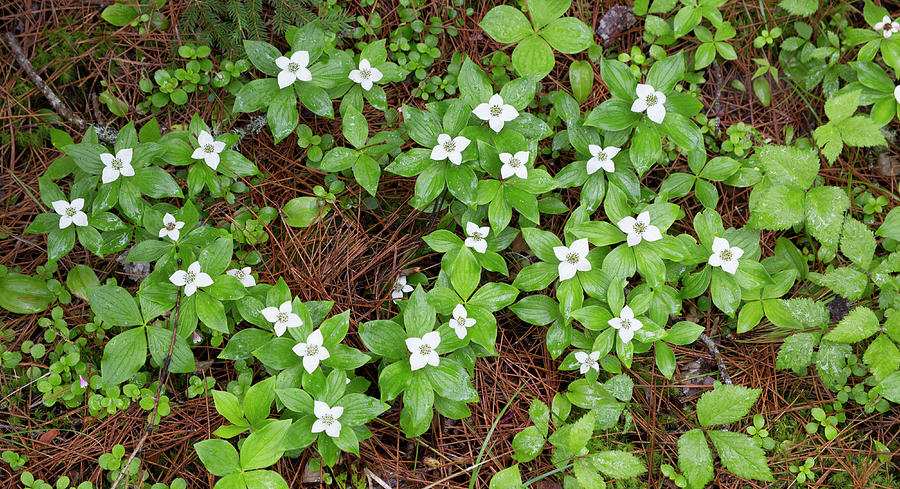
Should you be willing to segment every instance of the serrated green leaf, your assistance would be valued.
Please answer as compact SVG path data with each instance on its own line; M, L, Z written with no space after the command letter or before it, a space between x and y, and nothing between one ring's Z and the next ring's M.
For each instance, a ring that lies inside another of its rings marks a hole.
M748 414L751 407L757 400L761 392L761 389L753 389L736 385L722 385L704 394L697 402L697 413L700 424L705 427L734 422L739 420Z
M856 343L871 336L877 332L879 324L875 313L869 308L860 306L851 311L830 331L825 335L824 339L834 342L843 343Z
M753 479L765 481L773 481L773 477L767 463L765 452L748 437L742 434L722 431L709 431L708 434L719 455L723 465L736 476L747 479Z

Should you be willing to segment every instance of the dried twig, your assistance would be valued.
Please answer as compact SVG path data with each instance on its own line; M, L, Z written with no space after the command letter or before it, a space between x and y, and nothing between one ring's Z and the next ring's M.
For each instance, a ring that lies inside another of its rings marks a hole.
M14 54L17 62L48 101L53 109L68 121L78 126L80 130L85 131L88 127L93 126L97 134L99 139L104 142L110 144L115 143L117 136L117 131L103 127L94 126L77 115L68 107L42 78L37 73L21 46L10 31L3 34L7 43Z
M728 372L721 354L715 342L704 333L700 334L699 338L706 346L715 359L721 376L724 383L728 385L732 385L732 381Z
M173 331L169 349L166 357L160 369L157 392L154 401L154 405L147 428L136 446L122 467L120 474L112 484L111 489L116 489L121 480L127 473L128 468L131 462L141 450L145 442L153 432L155 426L159 403L160 398L166 381L177 335L180 306L181 289L179 288L176 298L175 313L173 321ZM178 259L178 266L181 267L181 259Z

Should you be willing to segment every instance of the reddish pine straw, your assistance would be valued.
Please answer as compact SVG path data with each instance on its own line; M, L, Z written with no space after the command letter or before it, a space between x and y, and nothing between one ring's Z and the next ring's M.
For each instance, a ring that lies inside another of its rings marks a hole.
M575 376L559 371L544 346L545 328L526 325L507 310L498 315L497 357L478 360L474 381L481 400L470 406L473 416L459 422L436 417L430 430L417 441L407 439L393 427L398 425L400 402L370 425L374 436L360 447L362 458L344 457L342 467L360 471L362 466L404 488L416 488L458 474L437 487L468 488L468 473L501 409L511 404L493 432L475 487L486 487L491 474L511 464L511 438L529 423L526 409L533 398L547 402ZM396 310L389 300L389 287L399 274L421 270L433 277L440 262L434 253L412 258L422 247L421 236L434 229L440 219L411 210L405 203L413 194L413 180L384 174L378 190L378 209L337 209L319 223L305 230L286 227L279 216L268 229L274 238L256 247L267 259L256 267L262 281L271 283L282 276L302 300L334 300L336 312L352 309L351 345L361 347L355 330L360 321L390 317ZM61 47L48 45L45 29L57 27L66 16L79 20L68 28L91 33L82 56L55 59L37 71L76 112L92 122L122 125L95 101L103 80L131 107L145 98L137 87L141 72L168 66L178 44L192 38L174 26L184 2L168 2L163 11L174 27L141 36L132 28L113 29L98 16L107 1L43 0L0 6L0 29L12 31L30 57L39 49L53 52ZM86 409L43 408L38 391L25 389L8 406L0 402L0 450L12 449L31 458L25 469L52 483L60 476L101 482L97 457L121 442L129 454L145 429L146 413L135 407L100 420L89 416ZM719 118L721 131L740 120L754 126L764 138L783 143L784 127L793 125L797 137L807 136L817 122L786 80L772 87L772 107L763 107L752 94L730 86L737 79L749 89L755 66L751 59L762 53L751 46L758 28L784 24L787 16L770 5L733 1L723 6L723 16L741 27L733 43L740 59L721 64L721 82L710 75L702 88L703 114ZM803 377L773 369L779 341L768 338L765 327L743 335L722 334L722 315L697 311L694 301L687 301L684 313L704 326L718 344L734 383L763 390L754 411L766 415L769 429L776 420L792 417L801 431L810 408L834 401L834 396L813 373ZM832 472L846 472L860 488L881 465L873 456L863 465L850 456L872 455L876 439L888 445L898 437L898 407L883 415L869 415L850 402L838 438L828 442L821 435L805 436L788 454L770 457L776 485L738 479L717 466L715 488L778 487L793 480L787 466L817 455L815 488L830 487L823 482ZM634 451L653 468L658 460L676 465L678 436L696 426L695 399L680 394L696 380L664 379L656 370L651 353L637 357L630 375L635 381L634 402L628 406L634 424L627 431L600 436L607 445ZM164 418L140 454L149 481L170 483L176 477L186 478L189 487L211 487L216 480L199 466L191 445L208 437L223 421L207 398L186 400L184 375L169 377L172 414ZM44 236L26 235L23 230L43 206L30 198L26 189L37 198L37 179L60 153L53 148L23 149L9 143L0 147L4 170L0 175L1 231L11 236L0 242L0 262L29 274L46 261ZM280 208L289 198L312 194L323 175L304 166L304 152L291 136L276 148L266 132L241 142L241 151L270 175L232 205L220 201L207 208L210 225L227 225L236 211L256 205ZM21 94L23 73L9 61L0 66L0 93L7 102L0 109L0 126L10 135L37 129L34 115L47 104L34 89ZM875 153L856 150L821 172L827 184L845 186L849 180L874 184L873 192L892 198L897 191L896 177L882 177L874 170ZM442 37L441 52L463 51L477 61L500 48L475 25L491 5L479 5L456 37ZM193 95L187 105L153 114L165 127L186 123L195 111L206 121L219 120L226 112L222 101L208 103ZM719 211L727 228L746 223L749 190L719 185ZM78 247L59 262L63 271L81 262L93 268L101 279L126 277L114 257L98 258ZM16 351L23 341L42 339L36 317L4 314L6 345ZM219 390L236 377L229 361L215 361L219 349L201 345L193 350L203 366L197 375L214 375ZM702 343L675 348L680 373L692 361L702 359L710 376L716 377L716 365ZM568 89L567 64L587 56L559 55L561 61L543 84L543 92ZM381 13L385 33L400 25L396 1L379 1L374 7L360 8L354 14ZM298 458L283 458L275 468L296 488L311 451ZM594 2L576 0L572 11L595 26L612 1ZM316 118L304 109L300 118L317 134L332 133L341 144L340 122ZM411 95L413 84L404 82L387 87L390 107L422 103ZM670 173L689 170L683 158L667 166L656 165L642 181L653 189ZM63 308L70 327L89 321L89 307L77 298ZM642 42L640 23L615 40L621 53ZM595 68L595 88L581 109L588 110L609 96ZM553 469L548 452L527 467L531 478ZM792 233L763 231L761 244L764 257L772 254L776 238ZM18 474L1 464L0 488L18 488ZM420 10L421 18L445 15L442 2L435 1ZM692 199L681 199L687 223L703 208ZM512 274L518 271L523 243L518 239L509 255ZM648 487L672 487L655 468L646 476ZM385 127L381 115L367 106L365 114L374 130ZM56 83L62 73L75 65L81 76L69 84ZM567 216L547 216L545 227L559 233ZM558 161L542 160L553 174L571 161L571 154ZM578 193L567 189L562 195L567 204L577 205ZM130 113L128 118L140 126L152 116ZM813 25L838 6L834 3L811 19ZM374 382L378 370L369 365L360 372ZM444 73L446 64L432 65L428 75ZM668 51L692 47L694 41L684 40ZM363 192L351 183L346 192L358 198ZM809 101L822 114L820 93ZM14 381L8 372L1 372L0 385ZM538 488L560 487L547 478ZM1 45L2 60L12 59L8 49ZM92 340L91 346L98 355L103 343ZM861 26L861 14L853 11L853 22ZM114 49L101 51L100 42L109 42ZM56 124L78 137L71 126ZM21 365L48 367L39 361ZM742 431L747 422L731 426ZM64 271L53 276L64 282ZM241 115L234 127L248 120ZM486 279L503 280L489 273Z

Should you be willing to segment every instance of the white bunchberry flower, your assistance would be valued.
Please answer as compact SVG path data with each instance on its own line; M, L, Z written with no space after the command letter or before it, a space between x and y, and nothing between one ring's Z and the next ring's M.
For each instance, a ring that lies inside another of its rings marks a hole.
M292 304L291 300L284 301L278 308L273 306L267 307L260 311L266 320L273 324L274 331L278 337L282 336L285 332L287 328L290 328L302 326L303 322L299 315L293 312Z
M580 363L579 373L583 375L592 369L599 372L599 363L600 351L594 351L589 353L581 351L576 351L574 355L576 360Z
M627 243L630 247L638 244L643 240L650 242L656 241L661 239L662 235L658 227L650 224L650 220L649 211L641 212L637 217L627 216L619 221L617 225L620 230L627 235Z
M894 95L894 97L898 104L900 104L900 85L896 86L893 93Z
M176 219L171 213L166 213L163 218L163 226L159 232L159 238L168 237L174 241L178 240L180 236L180 230L185 224L184 222L178 221Z
M410 359L411 370L414 371L422 368L427 365L438 366L440 361L439 355L436 350L441 341L440 335L436 330L425 334L422 338L407 338L405 341L407 347L411 354Z
M198 136L198 143L199 147L195 149L192 155L192 159L202 159L211 169L216 170L220 162L220 153L224 150L226 145L224 142L216 141L209 132L202 130Z
M626 305L621 311L619 317L613 318L608 321L608 324L612 327L617 330L620 338L624 343L628 343L633 339L635 332L643 327L643 325L639 320L635 319L634 313L630 307Z
M314 414L317 419L313 424L311 429L312 433L320 433L324 431L329 437L338 437L341 430L341 424L338 420L344 412L344 408L341 406L329 407L326 403L319 401L314 401Z
M882 21L875 24L874 29L876 31L881 31L881 33L885 39L890 38L893 33L900 32L900 23L896 22L892 22L891 18L889 16L885 15L882 20Z
M247 287L251 287L256 285L255 279L252 275L252 269L248 266L249 267L237 268L226 271L225 273L237 279L243 286Z
M498 94L493 94L487 103L480 103L472 112L480 119L484 121L488 121L490 128L496 132L501 131L505 123L513 120L519 115L517 110L513 106L504 103L502 97Z
M452 311L450 322L450 326L455 332L458 338L461 339L465 338L467 334L467 329L475 325L477 320L467 317L467 311L464 305L458 303Z
M591 144L589 147L589 151L592 156L587 162L586 167L588 176L594 173L600 168L609 173L613 173L615 170L613 159L621 150L621 148L609 146L604 148L598 145Z
M103 184L107 184L116 180L121 176L129 177L134 176L135 171L131 164L134 149L126 148L119 151L114 155L110 153L104 153L100 154L101 161L104 165L101 179Z
M729 243L725 238L715 237L712 246L712 253L708 260L708 264L714 267L720 267L726 272L733 275L736 271L739 265L739 258L743 255L744 251L740 248L736 247L730 247Z
M374 82L378 82L383 78L383 74L378 69L371 66L370 62L366 59L360 59L359 68L351 71L348 76L349 79L356 83L360 84L364 90L369 91L372 87Z
M503 164L500 171L502 179L507 179L514 175L522 179L527 179L527 164L530 157L530 152L526 151L519 151L514 154L508 153L499 153L499 159Z
M281 56L275 60L276 65L282 70L277 77L279 88L284 88L290 86L296 81L308 81L312 80L311 73L307 67L309 63L309 52L301 50L295 52L289 57Z
M466 149L470 143L469 139L460 135L452 139L448 134L440 134L438 137L438 144L432 148L431 159L437 161L441 161L447 159L452 163L456 165L461 165L462 151Z
M490 228L486 226L484 227L480 227L476 224L472 222L467 222L466 227L466 231L467 237L464 242L465 246L473 249L479 253L485 253L487 248L486 236L488 235Z
M88 221L87 216L82 210L84 206L84 198L76 198L69 202L62 200L55 201L51 203L54 210L60 217L59 224L59 229L64 229L74 223L77 226L88 226Z
M649 118L655 123L660 124L664 120L666 113L664 105L666 101L666 96L661 92L655 90L651 85L645 84L637 84L636 89L637 99L632 103L631 112L641 112L646 111Z
M209 274L202 271L199 261L195 261L188 267L187 271L183 270L178 270L170 276L170 282L179 287L184 287L185 296L190 296L194 294L199 287L206 287L212 285L213 281Z
M88 387L89 384L87 380L80 374L79 375L79 384L80 388L84 388Z
M324 340L323 335L320 329L316 329L308 337L305 343L303 342L296 344L292 349L295 354L303 358L303 364L304 368L308 373L312 373L318 367L320 362L329 358L330 354L323 344Z
M588 248L588 240L585 238L574 241L570 247L562 246L557 246L553 248L554 254L560 261L558 266L559 280L562 281L569 279L575 276L577 271L582 271L586 272L591 270L591 263L587 260Z
M411 285L407 284L407 276L400 276L394 284L392 288L392 292L391 295L393 299L401 299L404 297L404 293L411 293L414 289Z

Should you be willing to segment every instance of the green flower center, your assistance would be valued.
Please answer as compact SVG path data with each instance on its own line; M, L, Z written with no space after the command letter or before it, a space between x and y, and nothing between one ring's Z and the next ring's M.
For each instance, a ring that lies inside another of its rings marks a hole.
M646 232L647 228L647 224L640 222L636 222L634 225L634 229L635 233L640 234L642 234Z
M243 271L238 269L236 271L234 276L239 280L243 280L246 276L246 275Z
M175 229L176 225L176 223L174 222L169 222L165 224L165 228L169 231L171 231Z
M654 94L648 94L645 100L648 106L652 106L657 104L658 103L658 99L656 95Z
M111 163L111 167L116 170L120 170L123 168L124 164L119 158L115 158Z
M429 355L433 352L433 348L431 346L422 344L419 348L419 353L424 356Z
M459 328L460 327L465 327L466 319L465 317L456 317L455 320Z
M492 105L489 110L489 114L493 117L497 117L501 115L503 111L503 108L499 105Z
M185 276L185 282L188 283L192 283L196 278L196 274L192 272L188 271Z
M598 160L603 161L608 159L607 153L601 152L596 155L596 156Z
M508 164L510 167L515 168L519 167L521 164L521 162L519 160L515 158L511 158Z
M723 250L720 254L721 259L724 261L731 261L733 258L733 254L731 250L729 249L725 249L727 250Z
M203 148L206 153L213 153L214 151L214 146L211 144L206 144Z
M296 72L298 71L300 67L299 64L291 62L288 66L288 70L291 72Z
M630 319L622 319L621 324L621 328L625 330L629 330L632 326L631 321Z
M322 423L326 425L332 425L335 421L334 417L330 414L325 414L321 419Z
M318 355L319 350L319 346L317 345L313 345L309 344L307 345L306 354L309 356L314 356Z
M366 80L368 80L371 76L371 70L369 69L364 69L360 70L360 78Z
M77 210L73 207L67 207L65 211L66 216L71 217L73 217L77 212Z
M569 252L566 256L566 262L570 264L576 264L580 260L580 256L577 253L573 252Z
M288 313L280 312L279 312L277 316L277 321L275 322L287 322L287 321L289 317Z
M451 140L444 143L444 150L449 153L454 152L455 152L456 148L456 143L452 140Z

